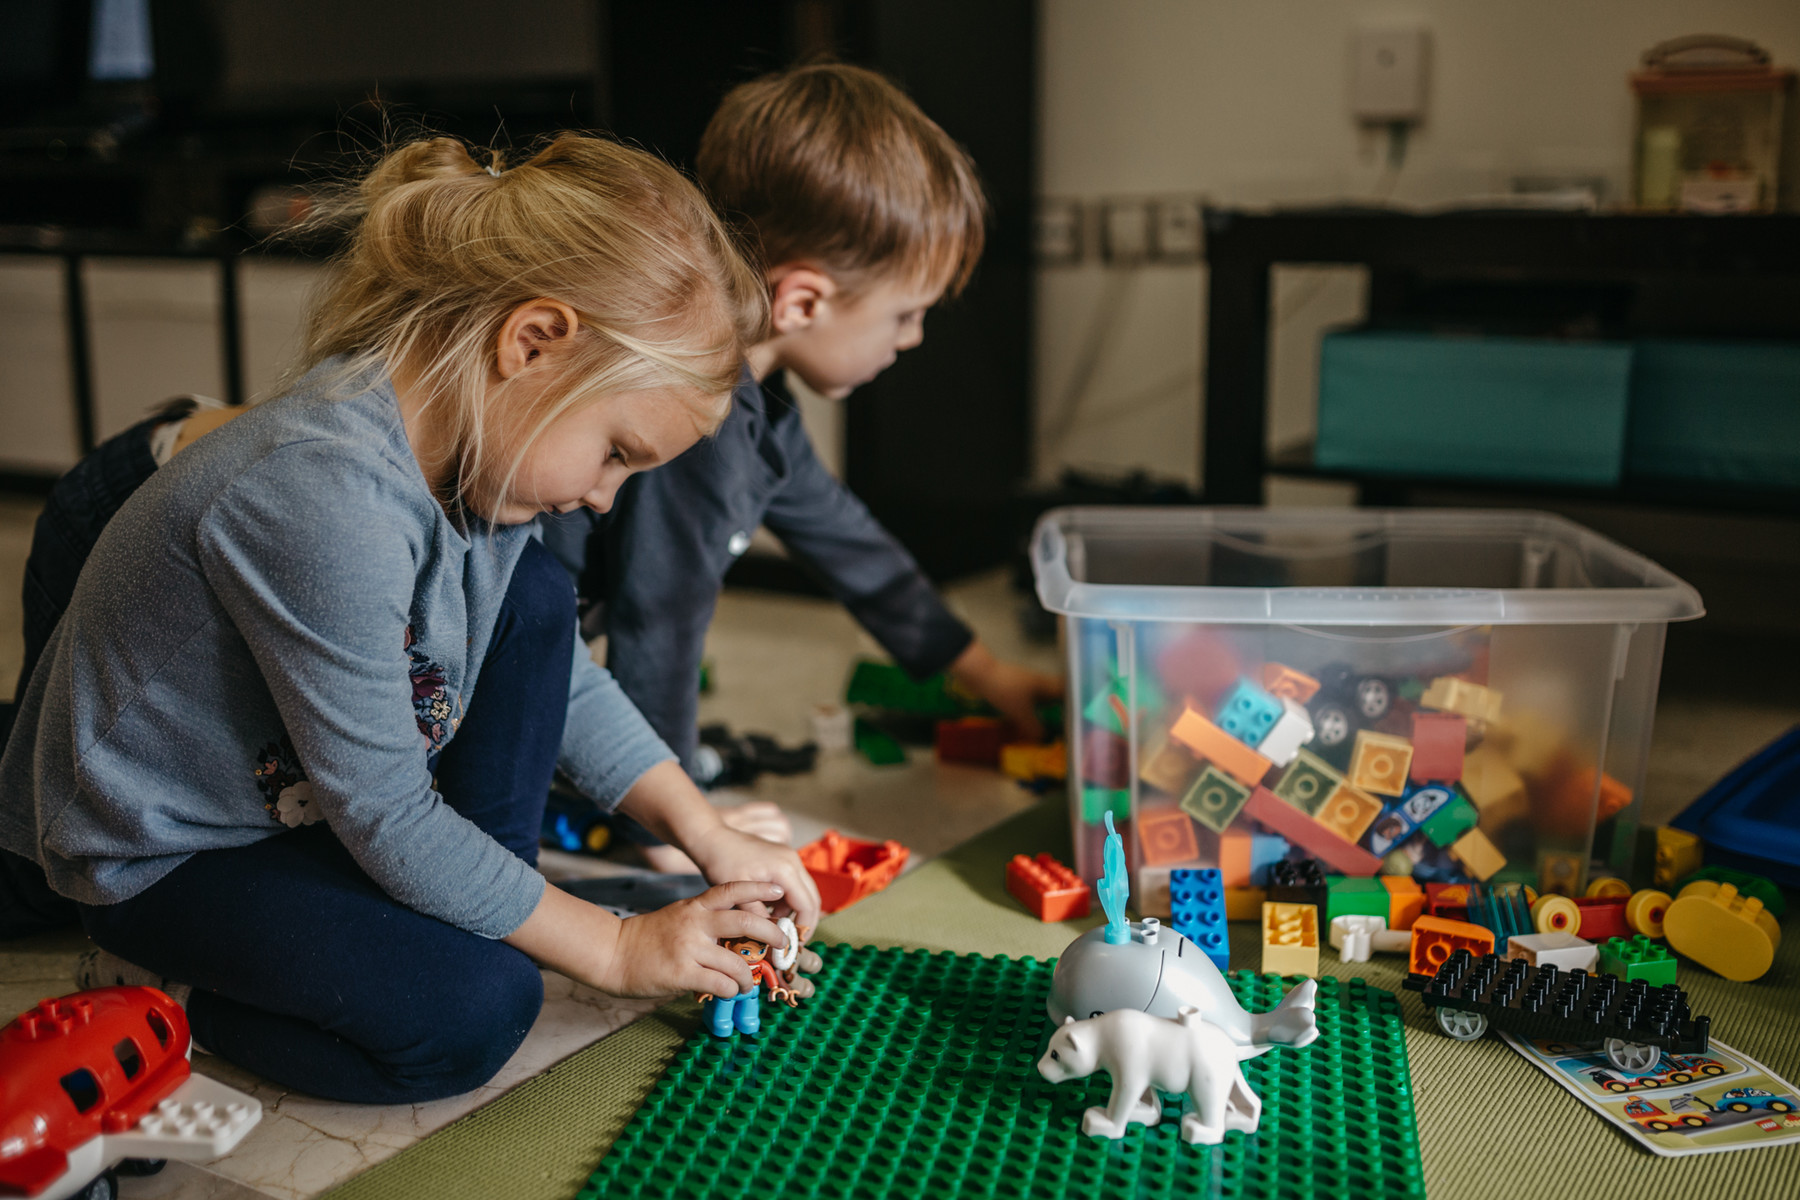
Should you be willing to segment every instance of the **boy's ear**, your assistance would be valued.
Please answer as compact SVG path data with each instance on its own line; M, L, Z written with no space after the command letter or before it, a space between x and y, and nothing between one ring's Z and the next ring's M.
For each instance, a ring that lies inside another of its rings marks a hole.
M579 317L571 307L561 301L540 298L521 305L511 313L499 332L497 340L497 371L503 379L509 379L531 366L571 347L580 325Z
M840 289L830 275L814 267L801 264L791 264L771 270L772 293L771 302L771 328L778 335L799 332L811 327L818 318L821 306L829 302Z

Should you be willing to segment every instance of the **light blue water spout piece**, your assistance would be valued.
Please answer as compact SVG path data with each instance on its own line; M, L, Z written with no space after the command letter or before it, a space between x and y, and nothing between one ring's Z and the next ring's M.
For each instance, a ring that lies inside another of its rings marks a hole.
M1129 896L1129 881L1121 837L1115 830L1111 811L1106 811L1103 818L1107 833L1103 854L1104 874L1095 887L1107 918L1104 942L1114 945L1126 944L1132 940L1126 914L1126 907Z

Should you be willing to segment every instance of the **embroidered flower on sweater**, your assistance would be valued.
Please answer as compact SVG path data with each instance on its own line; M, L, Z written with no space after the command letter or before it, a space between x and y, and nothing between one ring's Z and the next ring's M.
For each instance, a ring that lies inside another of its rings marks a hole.
M264 799L264 807L272 819L292 827L322 819L317 806L313 801L312 790L290 739L284 733L279 739L261 748L253 772L257 787Z
M429 752L435 752L447 742L456 725L453 701L447 687L445 670L416 648L416 637L412 627L408 626L405 633L405 645L411 664L412 695L417 726L427 740Z
M275 816L290 828L311 824L323 819L323 814L319 805L315 802L312 785L309 781L303 780L282 790L278 797Z

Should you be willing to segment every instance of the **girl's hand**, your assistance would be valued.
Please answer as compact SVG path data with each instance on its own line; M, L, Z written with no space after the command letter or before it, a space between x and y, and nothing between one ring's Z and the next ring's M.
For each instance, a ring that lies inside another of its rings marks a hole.
M816 927L820 913L820 899L816 885L792 848L767 841L717 822L712 827L696 833L683 845L710 883L734 880L758 880L776 884L784 891L785 909L791 912L797 925L804 928ZM752 910L768 914L774 910L752 906Z
M1062 679L998 659L977 639L949 667L949 673L955 681L992 705L1027 738L1034 741L1043 739L1044 730L1036 711L1038 703L1062 700L1065 685Z
M778 948L786 944L783 933L772 921L749 908L781 900L781 888L765 883L742 880L714 887L699 896L621 922L616 940L593 985L615 996L660 997L687 992L729 997L748 991L755 983L750 966L740 955L718 944L722 937L750 937Z

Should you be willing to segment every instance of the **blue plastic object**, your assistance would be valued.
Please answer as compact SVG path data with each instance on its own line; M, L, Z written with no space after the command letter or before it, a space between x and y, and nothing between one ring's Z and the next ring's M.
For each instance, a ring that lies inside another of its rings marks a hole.
M1131 935L1125 908L1129 897L1129 881L1121 836L1115 831L1112 813L1108 810L1104 815L1104 824L1107 831L1103 852L1104 874L1096 883L1096 890L1107 918L1105 941L1113 946L1130 943Z
M1229 968L1229 943L1227 931L1222 878L1219 869L1174 869L1170 876L1170 889L1172 922L1177 933L1187 938L1200 948L1222 972Z
M1800 888L1800 726L1794 728L1725 776L1669 823L1674 827L1698 835L1704 841L1706 862L1761 874L1778 884Z
M1258 833L1251 835L1250 870L1251 886L1266 887L1269 882L1270 871L1275 864L1285 859L1291 848L1287 840L1279 835Z
M1468 920L1493 932L1495 936L1495 953L1504 957L1510 936L1529 934L1534 931L1529 908L1525 902L1522 885L1513 882L1490 887L1476 883L1470 885L1467 907Z
M1218 709L1214 719L1217 726L1228 734L1253 747L1261 743L1284 712L1279 701L1247 679L1240 679Z

